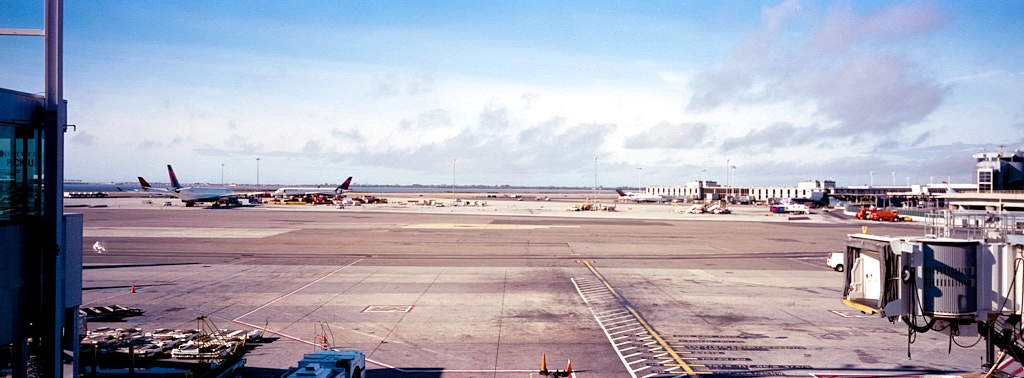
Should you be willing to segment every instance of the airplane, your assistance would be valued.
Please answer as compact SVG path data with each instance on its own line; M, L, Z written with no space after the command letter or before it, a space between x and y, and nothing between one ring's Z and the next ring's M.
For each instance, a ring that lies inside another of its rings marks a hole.
M662 202L666 200L666 198L659 195L650 194L646 193L630 192L625 192L620 189L616 189L616 191L619 195L619 201L633 201L638 203L643 202Z
M334 195L339 197L343 196L344 191L349 189L352 178L350 175L341 185L333 188L327 187L287 187L279 188L272 193L272 197L299 197L309 195Z
M948 182L944 181L942 181L943 185L944 183L947 189L947 193L952 194L958 193L957 192Z
M147 182L143 177L139 176L138 177L138 178L140 185L142 189L140 190L147 192L154 191L159 192L166 193L169 191L165 188L159 188L151 187L153 186Z
M138 177L141 189L134 189L130 192L144 192L151 196L169 196L172 194L165 188L160 188L154 187L147 182L143 177L139 176ZM123 191L120 187L118 191Z
M193 207L198 202L212 202L214 207L218 207L222 204L239 205L238 194L231 189L219 187L182 187L177 178L173 170L172 166L168 164L167 168L173 191L172 193L184 202L187 207ZM140 185L145 181L140 176ZM144 185L148 186L148 182Z

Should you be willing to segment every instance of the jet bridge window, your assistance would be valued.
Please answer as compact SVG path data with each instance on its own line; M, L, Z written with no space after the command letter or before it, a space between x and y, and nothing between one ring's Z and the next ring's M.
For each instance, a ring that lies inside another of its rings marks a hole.
M18 220L27 217L38 216L42 214L42 134L41 129L18 125L0 123L0 221Z

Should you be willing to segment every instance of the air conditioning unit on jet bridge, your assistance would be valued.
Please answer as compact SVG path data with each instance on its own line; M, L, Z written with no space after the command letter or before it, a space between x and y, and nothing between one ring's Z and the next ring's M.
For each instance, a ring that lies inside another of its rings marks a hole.
M1013 280L1014 250L1006 243L985 243L979 240L892 237L861 234L850 234L845 246L846 279L844 289L844 303L865 313L875 313L893 320L900 316L906 321L921 317L937 320L952 324L965 324L985 321L989 313L1019 313L1021 304L1015 299L1020 293L1020 280Z

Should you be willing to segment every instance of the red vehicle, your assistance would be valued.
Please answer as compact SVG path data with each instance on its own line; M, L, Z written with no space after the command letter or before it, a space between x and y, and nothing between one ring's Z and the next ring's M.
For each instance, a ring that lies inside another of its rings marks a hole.
M902 221L902 217L900 217L897 211L881 210L877 210L868 218L871 220L882 221L886 221L893 222Z
M856 213L855 218L868 220L896 222L904 220L899 216L898 211L892 210L887 210L862 208Z

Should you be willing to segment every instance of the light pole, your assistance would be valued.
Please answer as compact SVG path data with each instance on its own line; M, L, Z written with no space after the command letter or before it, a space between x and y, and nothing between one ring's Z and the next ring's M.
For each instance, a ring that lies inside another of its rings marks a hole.
M893 186L896 186L896 179L895 172L891 172L893 181Z
M456 195L455 182L455 171L457 159L453 159L452 180L452 189L453 201L452 205L455 206Z
M256 171L256 185L258 191L259 186L260 166L260 159L258 156L256 159L257 170Z
M735 173L736 166L734 165L730 165L729 167L732 171L733 169L732 179L735 179ZM729 188L730 197L731 197L735 196L733 188L735 186L730 184L730 190Z
M869 187L872 187L873 185L873 171L869 171L870 179L869 183Z
M594 159L594 183L593 192L594 192L593 197L593 201L597 203L597 197L596 199L597 191L597 163L598 159L596 156Z
M641 184L642 168L643 167L639 167L637 168L638 172L638 193L641 192L642 188Z
M221 163L221 184L223 187L224 183L224 170L225 164L223 163Z

